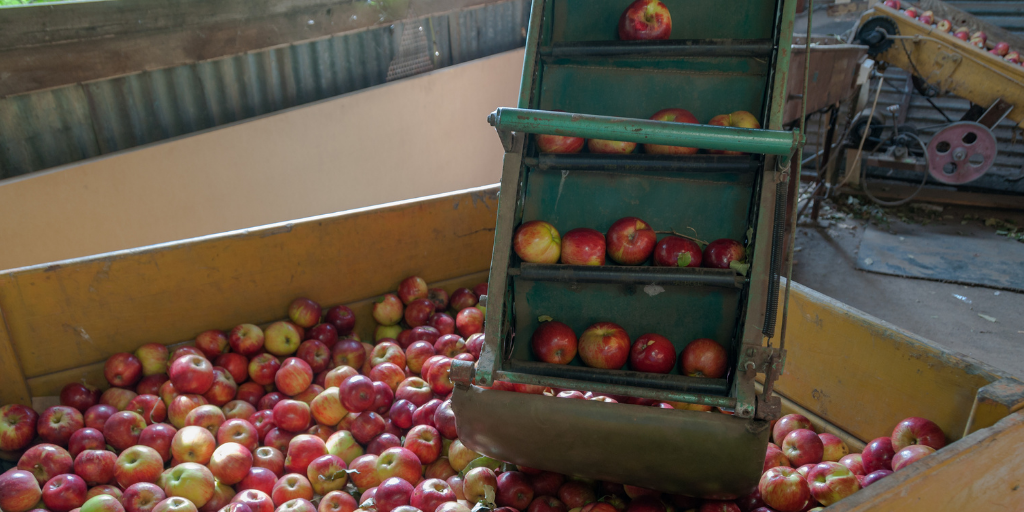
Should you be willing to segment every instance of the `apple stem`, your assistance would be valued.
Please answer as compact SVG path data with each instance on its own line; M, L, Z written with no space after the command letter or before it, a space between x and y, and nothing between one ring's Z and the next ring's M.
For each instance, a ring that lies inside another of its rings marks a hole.
M694 232L694 236L690 236L679 233L673 230L661 231L655 231L656 234L670 234L686 239L693 241L700 245L702 249L707 246L709 242L700 239L696 237L696 230L693 228L688 226L686 227Z

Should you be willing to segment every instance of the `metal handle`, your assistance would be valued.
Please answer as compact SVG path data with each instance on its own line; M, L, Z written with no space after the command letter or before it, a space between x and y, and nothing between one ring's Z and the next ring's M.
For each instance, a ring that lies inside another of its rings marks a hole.
M798 131L791 132L776 130L739 128L648 120L513 108L500 108L489 115L488 122L501 133L516 132L568 136L641 143L779 155L790 155L802 142L802 137Z

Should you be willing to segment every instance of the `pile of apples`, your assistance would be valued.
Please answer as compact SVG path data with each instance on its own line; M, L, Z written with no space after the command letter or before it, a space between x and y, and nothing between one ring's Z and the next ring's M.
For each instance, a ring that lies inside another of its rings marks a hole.
M555 135L540 134L534 136L538 150L543 153L572 154L581 152L585 145L590 153L601 154L633 154L639 145L633 142L614 141ZM738 111L733 113L714 116L708 123L709 125L748 128L761 128L760 124L752 114L746 111ZM697 118L688 110L680 108L666 108L655 113L649 119L658 121L699 124ZM698 153L698 148L652 144L642 144L644 153L655 155L692 155ZM710 154L740 155L744 153L724 150L709 150Z
M545 363L568 365L578 354L582 363L588 367L617 370L623 368L628 361L630 369L642 372L668 374L676 367L676 352L672 342L662 335L652 333L642 334L631 344L629 334L620 326L611 322L598 322L587 328L578 338L569 326L559 321L549 320L542 322L532 335L531 348L536 357ZM725 349L712 339L702 338L691 341L680 354L679 361L680 373L693 377L720 378L725 376L727 369L727 355Z
M989 49L987 35L984 31L978 31L971 33L969 29L962 27L954 31L950 20L943 19L936 22L933 11L927 10L922 12L914 7L909 7L905 10L901 10L901 0L885 0L884 5L920 22L933 27L941 32L949 34L980 49L987 50L992 54L1014 64L1023 65L1019 53L1011 50L1010 45L1005 42L996 43Z
M898 423L890 437L880 437L867 444L862 453L850 453L846 444L835 435L828 433L815 434L809 420L801 414L792 414L781 417L772 427L773 443L769 444L758 489L748 496L738 501L739 510L762 512L795 512L820 510L884 478L933 453L945 445L945 435L933 421L917 417L907 418Z
M746 251L740 242L729 239L718 239L708 244L703 250L696 241L676 235L667 236L657 241L657 233L647 222L635 217L625 217L614 222L605 234L590 228L578 228L568 231L563 238L552 224L541 220L528 221L520 225L514 234L513 249L522 260L529 263L601 266L606 264L606 256L619 265L641 265L653 258L654 266L680 267L702 267L724 269L732 268L745 273Z

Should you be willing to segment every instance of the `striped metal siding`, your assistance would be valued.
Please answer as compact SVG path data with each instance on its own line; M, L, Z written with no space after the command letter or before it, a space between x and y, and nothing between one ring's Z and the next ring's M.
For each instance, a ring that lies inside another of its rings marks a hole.
M233 122L385 83L390 64L398 54L402 35L408 24L426 32L435 68L457 64L523 46L529 17L530 0L514 0L485 6L341 35L324 39L210 61L32 93L0 99L0 180Z

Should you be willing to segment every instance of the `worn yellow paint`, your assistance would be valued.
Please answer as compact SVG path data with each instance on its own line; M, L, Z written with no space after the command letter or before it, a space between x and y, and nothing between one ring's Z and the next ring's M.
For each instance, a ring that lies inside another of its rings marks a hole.
M1008 117L1024 128L1024 76L1024 68L990 54L952 36L901 14L897 11L879 4L866 12L861 21L880 15L887 16L897 24L900 36L914 37L914 39L899 39L887 50L879 55L877 59L907 71L915 71L929 83L940 88L942 93L959 96L987 108L1000 98L1017 107L1009 112ZM911 57L913 66L907 57L907 52Z
M1008 378L993 383L980 389L978 393L964 434L967 435L980 429L989 427L1008 415L1024 408L1024 383L1016 379Z
M785 369L775 388L779 393L858 438L866 441L890 434L898 421L910 416L926 417L936 422L950 440L962 437L978 389L1003 377L998 370L942 348L929 341L804 287L794 283L790 299ZM778 344L778 332L773 341Z
M1024 458L1024 413L1017 413L1002 420L993 427L977 432L922 459L917 462L829 507L828 512L890 511L917 512L955 511L1018 512L1024 509L1024 475L1021 462Z
M417 200L318 217L164 245L0 273L0 305L16 358L3 358L5 366L16 360L34 392L52 393L58 383L96 374L94 366L116 352L131 351L144 342L170 344L193 338L200 331L212 328L228 329L242 322L261 323L284 317L291 297L307 296L325 305L362 301L396 288L401 277L416 274L433 283L474 274L480 281L489 265L497 205L496 185ZM0 403L25 402L24 385L15 373L1 374ZM362 308L359 319L365 332L370 322L367 309Z
M781 400L781 415L794 414L800 414L809 419L815 431L819 433L830 433L835 435L845 443L849 449L851 453L862 451L866 444L864 440L858 438L847 432L840 427L821 417L801 406L784 396L776 394ZM758 382L755 387L758 394L763 393L763 386ZM773 440L777 444L781 444L777 441Z

